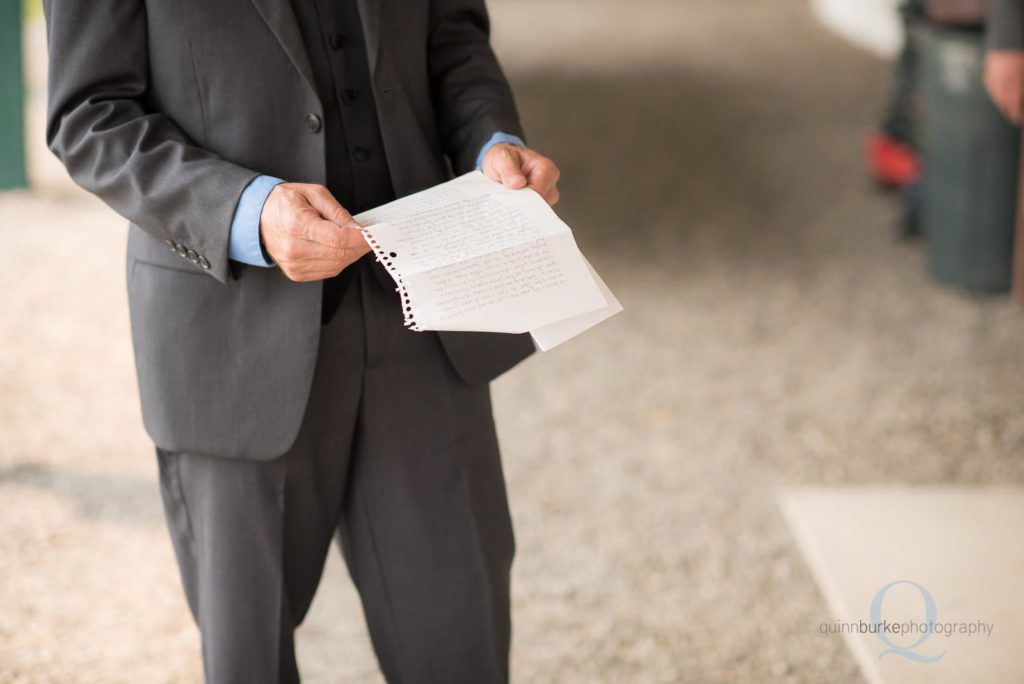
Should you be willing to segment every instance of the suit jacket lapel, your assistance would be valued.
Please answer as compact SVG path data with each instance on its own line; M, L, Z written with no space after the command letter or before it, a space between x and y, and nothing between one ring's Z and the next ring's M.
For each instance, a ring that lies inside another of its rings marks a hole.
M380 0L357 0L368 56L371 80L375 78L380 46Z
M317 89L315 80L308 56L290 0L251 0L258 11L284 49L291 60L311 89L316 95Z

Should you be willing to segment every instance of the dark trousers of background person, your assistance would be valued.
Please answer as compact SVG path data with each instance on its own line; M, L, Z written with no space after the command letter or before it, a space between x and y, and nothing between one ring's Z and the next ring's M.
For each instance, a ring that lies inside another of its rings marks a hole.
M885 134L912 149L917 149L918 143L916 137L915 124L919 116L920 105L918 92L919 70L919 47L914 36L915 28L925 19L925 0L904 0L899 7L903 28L904 42L897 59L893 74L892 90L884 115L881 128Z

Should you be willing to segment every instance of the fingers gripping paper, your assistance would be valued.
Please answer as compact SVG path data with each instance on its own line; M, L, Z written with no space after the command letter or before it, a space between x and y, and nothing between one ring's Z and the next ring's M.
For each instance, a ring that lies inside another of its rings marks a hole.
M619 305L609 301L577 247L570 229L557 217L540 196L530 190L509 190L476 171L454 180L355 216L372 250L394 279L402 298L406 325L415 330L428 330L524 333Z

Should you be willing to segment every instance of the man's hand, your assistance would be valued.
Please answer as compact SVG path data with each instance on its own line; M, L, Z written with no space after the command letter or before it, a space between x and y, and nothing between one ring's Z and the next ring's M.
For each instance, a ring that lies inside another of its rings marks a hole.
M508 143L498 143L488 150L481 164L481 170L485 175L511 189L529 188L537 192L551 205L555 205L559 199L557 184L560 174L558 167L551 160L528 148L521 147Z
M318 281L337 275L346 267L370 251L358 225L324 186L310 184L284 183L273 188L264 205L260 220L260 234L267 252L289 279L299 282Z
M1011 123L1020 126L1022 119L1022 109L1024 109L1024 51L1014 50L994 50L987 53L985 68L985 85L993 101Z

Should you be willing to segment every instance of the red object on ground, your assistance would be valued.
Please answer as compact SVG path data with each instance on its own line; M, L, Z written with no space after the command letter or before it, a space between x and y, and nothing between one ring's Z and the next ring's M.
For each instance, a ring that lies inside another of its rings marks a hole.
M881 133L870 135L867 141L867 151L869 166L877 181L884 185L900 188L906 187L912 184L919 178L921 171L921 163L917 154L911 149L902 143L891 137Z

